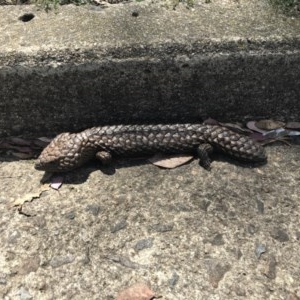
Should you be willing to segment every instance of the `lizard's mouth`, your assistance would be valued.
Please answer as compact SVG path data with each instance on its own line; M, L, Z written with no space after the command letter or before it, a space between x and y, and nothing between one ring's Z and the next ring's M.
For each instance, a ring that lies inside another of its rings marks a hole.
M43 170L43 164L38 160L37 160L34 166L35 169L41 171Z
M34 168L39 171L54 172L61 172L68 171L63 168L63 167L58 165L57 163L53 162L43 162L39 159L35 162Z

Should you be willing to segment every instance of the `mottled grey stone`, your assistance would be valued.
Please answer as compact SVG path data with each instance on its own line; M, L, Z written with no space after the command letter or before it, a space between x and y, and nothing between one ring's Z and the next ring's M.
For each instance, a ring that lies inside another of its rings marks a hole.
M165 232L172 231L174 226L174 224L172 223L168 224L155 224L150 226L149 229L151 231L161 232Z
M271 256L269 260L267 272L266 270L265 274L266 276L271 279L275 279L276 277L276 270L277 262L274 256Z
M252 235L257 232L258 229L257 229L255 225L251 224L249 224L248 227L248 232Z
M40 263L40 259L37 254L36 256L29 257L24 259L22 266L20 268L18 273L22 275L28 274L31 272L36 272L39 267Z
M280 242L285 242L289 241L289 236L285 230L279 228L275 228L271 233L271 235L272 237Z
M29 300L33 299L33 296L23 287L21 287L19 291L20 300Z
M264 244L259 244L261 243L257 244L255 250L255 254L258 259L262 256L261 255L267 251L266 245Z
M89 204L88 206L87 204L86 211L91 212L94 216L98 216L100 212L100 206L95 204Z
M257 209L260 214L263 214L264 212L264 202L259 199L256 200L257 205Z
M174 288L177 283L179 279L179 275L174 271L170 280L169 279L169 284L171 288Z
M8 241L10 243L16 243L21 236L20 232L17 230L15 230L9 234Z
M76 214L75 213L74 211L71 211L65 214L65 216L66 218L71 220L75 219Z
M5 285L7 282L7 277L6 279L7 275L5 274L0 274L0 283L1 285Z
M120 256L116 255L118 256L113 256L108 259L112 260L114 262L118 263L123 266L128 268L135 269L142 267L143 266L139 264L134 262L128 258L124 256Z
M223 278L226 273L231 269L231 265L224 262L219 262L216 260L211 259L206 261L206 265L209 276L210 283L211 283L213 287L217 288L219 284L219 283Z
M111 226L111 233L115 233L121 230L126 228L128 224L127 225L126 219L122 219L122 220L115 224L116 225Z
M137 242L135 246L134 245L134 249L137 251L140 251L147 248L151 248L153 245L154 238L150 238L146 239L143 239Z
M215 235L211 242L213 246L214 245L224 245L225 241L224 243L223 235L222 234L219 234Z
M72 263L75 259L75 257L71 255L67 255L65 256L55 256L51 259L50 264L53 268L56 268L66 264Z

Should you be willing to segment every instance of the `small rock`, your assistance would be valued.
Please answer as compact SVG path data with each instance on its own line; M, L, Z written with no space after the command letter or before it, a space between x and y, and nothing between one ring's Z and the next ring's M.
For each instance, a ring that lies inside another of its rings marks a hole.
M170 280L169 279L169 284L172 289L177 283L179 279L179 275L174 271Z
M243 255L242 251L238 248L234 248L236 249L233 249L233 253L237 259L240 259Z
M256 257L259 259L262 254L266 252L266 245L264 244L259 244L256 246L255 253Z
M23 287L21 287L18 293L20 297L20 300L28 300L33 299L33 296Z
M270 279L275 279L276 277L276 268L277 264L276 260L274 256L271 256L268 266L267 271L266 269L265 275Z
M75 217L75 212L73 211L66 213L65 216L67 219L73 220Z
M236 285L238 286L234 286L233 288L237 296L241 296L242 297L246 296L246 291L245 287L244 287L240 285Z
M271 235L272 237L280 242L285 242L289 241L289 237L287 233L284 230L276 228L272 233L271 231Z
M248 228L248 232L251 234L255 234L253 233L257 232L257 227L256 229L255 225L251 224L249 224Z
M6 274L1 273L0 276L0 284L2 285L6 285L7 284L6 275Z
M23 263L21 267L20 268L18 273L21 275L25 275L30 273L33 272L37 271L38 267L39 269L40 262L40 258L37 256L33 257L30 257L23 260Z
M111 233L114 233L127 227L128 223L127 225L126 219L122 219L121 221L116 224L112 226L111 227Z
M264 202L259 199L256 200L258 212L261 214L265 213L264 212Z
M81 260L81 262L85 265L90 263L90 250L91 249L87 248L84 255Z
M149 229L153 231L160 232L166 232L171 231L173 230L174 224L172 223L168 224L157 224L151 225Z
M100 206L95 204L90 204L92 205L88 205L86 208L86 211L89 212L91 212L94 216L98 216L100 211Z
M137 269L143 266L139 264L130 260L130 259L124 256L122 256L116 255L118 256L113 256L109 258L112 261L116 263L118 263L123 266L129 268L133 269Z
M226 273L230 270L231 266L232 265L227 264L223 264L214 260L211 259L206 262L207 270L208 268L209 280L210 282L214 288L217 288L219 283L223 278Z
M13 231L10 235L9 233L8 242L11 243L15 243L21 236L20 232L17 230Z
M138 241L134 247L135 251L140 251L147 248L151 248L153 245L154 238L149 238L147 239L143 239L139 241Z
M55 256L51 259L50 264L53 268L56 268L66 264L72 263L75 259L75 257L71 255L67 255L65 256Z
M203 210L203 211L207 211L208 207L211 205L211 201L207 200L202 200L200 203L199 208Z
M212 245L219 245L217 246L221 245L224 245L225 243L223 237L223 235L221 234L217 234L213 239L211 242Z
M175 211L179 211L186 212L192 211L192 207L189 206L189 205L182 203L177 203L179 204L174 204L176 205L169 207Z

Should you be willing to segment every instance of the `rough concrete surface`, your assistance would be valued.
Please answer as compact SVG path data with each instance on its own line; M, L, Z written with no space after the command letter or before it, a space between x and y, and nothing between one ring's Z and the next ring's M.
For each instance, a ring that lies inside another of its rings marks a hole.
M114 299L119 290L137 282L147 282L161 299L300 299L300 266L299 262L300 244L300 210L299 205L300 185L300 145L288 146L267 147L269 158L268 164L255 168L235 164L224 156L216 157L210 173L199 167L197 161L172 170L164 170L140 161L118 161L111 167L100 170L94 162L65 176L65 182L59 191L47 190L39 197L23 205L22 214L12 205L15 200L38 191L43 173L33 170L33 161L8 161L1 156L0 173L1 182L0 199L0 298L5 299Z
M0 136L19 135L51 135L64 131L85 129L90 126L116 123L157 122L198 122L209 117L221 120L240 120L246 116L282 118L290 121L299 119L300 40L299 36L300 18L287 17L276 13L264 0L214 1L195 0L193 9L188 9L181 2L175 10L162 6L164 2L147 0L139 2L133 1L105 7L86 6L78 7L70 5L61 7L55 12L47 13L35 6L0 6ZM28 12L36 15L30 22L22 22L18 18ZM133 13L139 14L134 18Z

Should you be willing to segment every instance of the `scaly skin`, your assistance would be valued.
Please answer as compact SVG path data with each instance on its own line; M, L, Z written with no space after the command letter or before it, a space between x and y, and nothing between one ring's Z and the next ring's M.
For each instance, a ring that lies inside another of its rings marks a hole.
M267 158L264 148L247 136L242 135L227 128L217 125L189 124L183 124L161 125L124 125L96 127L77 133L63 133L54 138L51 142L42 152L35 165L35 169L52 172L63 172L72 170L82 165L95 156L105 162L110 160L111 156L118 155L126 155L149 154L158 152L171 153L198 153L205 168L209 169L210 163L207 152L213 149L219 150L239 160L254 162L265 162Z

